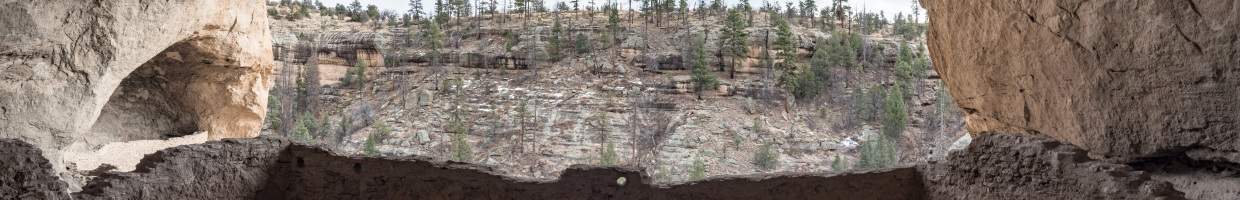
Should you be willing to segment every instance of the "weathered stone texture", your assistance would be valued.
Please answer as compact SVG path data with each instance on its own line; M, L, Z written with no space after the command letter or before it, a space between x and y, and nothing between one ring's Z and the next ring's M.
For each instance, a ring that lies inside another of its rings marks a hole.
M1082 147L1095 157L1128 159L1153 156L1196 148L1235 152L1240 149L1240 103L1240 41L1240 1L1091 0L1069 0L1026 1L1010 0L980 1L924 0L930 22L927 42L936 70L942 75L957 103L967 111L968 127L972 133L1002 132L1044 134Z
M67 185L54 174L51 163L42 155L41 151L31 144L11 139L0 139L0 199L28 199L32 200L51 199L68 199L66 191Z
M176 103L149 106L163 106L188 113L198 130L210 132L212 138L252 137L257 135L265 112L266 97L272 65L271 45L264 1L219 0L149 1L124 0L120 1L0 1L0 59L0 138L18 138L50 151L81 140L110 140L90 129L124 79L153 58L166 57L181 62L176 65L158 66L170 69L188 69L194 74L178 79L160 77L163 82L178 82L184 86L165 94L146 94L175 96Z
M919 166L924 174L928 199L1184 199L1183 194L1166 182L1154 180L1145 172L1134 170L1126 165L1090 160L1082 149L1042 136L1025 136L1005 134L992 134L979 137L965 151L955 152L942 162Z

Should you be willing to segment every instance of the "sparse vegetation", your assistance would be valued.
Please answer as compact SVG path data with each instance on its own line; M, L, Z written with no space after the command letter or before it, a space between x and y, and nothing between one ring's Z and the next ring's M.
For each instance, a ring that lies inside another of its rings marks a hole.
M866 169L870 169L883 168L893 166L897 163L897 148L896 143L889 138L881 134L873 134L865 141L861 142L859 149L860 153L859 158L855 164L855 168Z
M773 143L768 142L761 145L757 151L756 150L754 154L752 163L761 170L768 171L776 169L779 162L779 153L775 148Z
M901 138L906 126L908 115L904 98L902 86L897 85L887 91L887 96L884 101L884 110L883 127L882 131L883 135L893 140Z
M878 168L896 165L905 139L906 128L913 120L927 125L908 132L936 131L950 116L950 100L940 85L922 84L930 64L917 40L926 28L912 15L900 14L892 21L881 13L849 9L847 1L748 2L700 1L696 5L686 0L642 1L627 6L620 2L557 2L553 14L539 0L495 1L436 0L433 7L421 8L421 0L408 0L412 7L405 15L360 2L331 6L293 1L269 8L268 15L290 21L349 20L341 26L359 32L386 30L399 39L381 45L383 66L378 72L368 67L379 58L360 59L323 50L324 77L341 77L341 84L316 88L318 73L311 59L295 58L283 64L298 66L289 82L278 76L269 103L267 123L274 133L299 140L332 142L374 156L384 151L400 152L395 144L414 144L447 159L464 162L490 160L532 162L551 145L589 145L571 162L613 165L659 166L658 175L701 180L709 168L735 171L719 163L748 162L761 171L800 170L800 166L780 166L780 159L803 159L805 133L844 138L864 127L874 133L862 139L856 153L814 154L817 167L840 171L850 168ZM665 144L684 145L677 127L687 124L691 134L711 130L709 136L689 135L689 142L709 142L692 150L719 153L714 157L698 155L689 160L666 161ZM910 101L920 91L934 91L938 100L922 114L912 115ZM583 83L590 90L566 93L546 89ZM744 117L718 117L716 113L739 109ZM406 131L399 140L384 143L394 130ZM579 65L586 65L592 74L577 78ZM616 97L634 99L624 103L614 103ZM623 113L614 121L606 112ZM418 112L394 112L390 109L414 109ZM381 119L409 120L390 124ZM384 81L408 81L395 86ZM387 102L392 96L401 96L397 102ZM356 132L367 133L365 138L351 135ZM298 32L298 40L311 38ZM630 108L614 110L615 104ZM770 112L787 112L784 117Z
M694 90L697 95L698 99L702 99L702 92L708 90L715 88L717 86L718 82L714 74L707 69L706 64L705 49L704 44L706 39L704 35L701 35L700 40L696 40L694 41L692 57L692 77L694 84Z
M846 170L847 168L843 160L839 155L835 155L831 164L832 171L839 171Z
M368 66L365 60L361 60L359 59L346 73L342 81L343 84L349 86L360 89L365 87L366 77L366 73Z
M704 178L705 178L706 172L706 165L705 163L702 159L702 157L699 152L699 155L695 157L691 167L690 174L690 180L700 180Z
M368 156L376 156L380 153L379 152L377 148L378 142L376 138L372 135L365 138L367 139L364 141L363 148L363 153Z
M605 142L602 149L600 151L600 160L599 164L603 166L613 166L617 164L617 157L615 148L615 144L611 142Z
M726 27L722 34L723 50L727 56L731 57L732 61L727 64L731 68L729 75L729 79L735 79L736 68L739 64L738 59L745 57L748 53L748 33L746 29L748 25L742 17L739 11L733 10L735 11L730 12L726 21Z

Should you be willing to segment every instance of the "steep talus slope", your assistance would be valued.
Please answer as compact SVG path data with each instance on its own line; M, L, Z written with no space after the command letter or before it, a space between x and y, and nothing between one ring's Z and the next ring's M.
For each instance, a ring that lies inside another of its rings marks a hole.
M200 131L210 132L212 138L250 137L257 136L265 110L266 97L272 65L271 43L264 2L235 0L127 1L5 1L0 3L0 44L0 137L20 139L31 142L49 152L76 142L86 142L95 145L116 141L162 137L139 129L172 130L185 134Z
M1240 96L1240 34L1240 1L1167 1L1155 0L1125 1L1121 0L981 1L923 0L930 19L928 42L935 68L943 77L957 103L968 112L968 127L972 133L1007 132L1044 134L1082 147L1096 157L1128 159L1173 154L1188 150L1204 150L1236 153L1240 148L1240 134L1235 133L1240 124L1240 104L1235 103Z

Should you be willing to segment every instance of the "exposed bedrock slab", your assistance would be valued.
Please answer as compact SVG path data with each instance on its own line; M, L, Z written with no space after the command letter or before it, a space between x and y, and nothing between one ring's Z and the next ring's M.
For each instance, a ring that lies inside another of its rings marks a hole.
M1126 0L1047 0L1039 1L1005 0L970 1L952 0L923 0L930 22L927 42L936 70L941 74L957 103L966 110L968 127L972 133L997 132L1043 134L1080 146L1096 158L1115 158L1122 160L1179 152L1191 149L1207 149L1235 153L1240 149L1240 85L1240 17L1240 2L1217 0L1206 1Z
M0 60L0 138L18 138L36 145L49 152L75 142L88 142L94 145L115 141L159 138L161 135L135 136L131 134L168 134L158 132L177 131L188 133L207 130L212 138L253 137L257 135L265 112L266 96L273 64L265 1L241 0L188 0L166 1L111 0L107 1L0 1ZM105 124L95 127L97 118Z

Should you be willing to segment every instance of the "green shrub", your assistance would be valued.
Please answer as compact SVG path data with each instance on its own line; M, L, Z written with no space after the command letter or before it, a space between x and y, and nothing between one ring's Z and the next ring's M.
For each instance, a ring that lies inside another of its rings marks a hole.
M855 164L855 168L868 169L872 169L889 167L895 165L897 161L897 148L895 142L886 136L879 134L875 134L870 136L867 140L862 142L859 148L860 152L859 160Z
M692 58L692 79L695 84L694 91L698 94L698 98L701 99L701 92L712 89L717 87L718 81L713 73L707 68L706 59L705 46L704 48L705 36L703 35L697 35L699 39L695 39L693 47Z
M760 146L760 147L753 157L753 164L762 170L767 171L771 170L776 169L779 161L779 155L772 143L766 143Z
M367 61L359 59L354 65L354 66L347 70L345 75L343 78L342 83L347 86L352 86L358 88L363 88L366 77L366 73L368 66Z
M705 162L701 159L702 155L698 155L695 159L692 164L690 174L690 180L694 181L703 179L705 177L706 173L706 166Z
M298 119L297 126L294 133L294 138L300 141L307 142L312 140L316 137L315 133L319 131L318 123L314 121L316 120L310 113L306 112Z
M383 143L386 139L390 138L392 130L386 123L386 122L382 120L378 120L373 126L374 126L374 133L373 135L379 140L376 142Z
M465 133L457 132L459 133L453 133L451 137L452 145L452 156L455 161L464 162L470 162L472 159L472 149L466 138Z
M888 91L884 103L883 127L882 130L883 135L894 140L901 138L907 122L908 114L906 110L907 105L905 103L902 86L897 84Z
M452 149L451 151L452 157L455 161L464 162L468 162L472 160L472 148L468 142L466 137L470 128L469 123L465 121L465 116L462 116L461 111L453 112L452 120L449 123L449 130L452 134L450 139L452 144Z
M846 169L846 167L843 160L839 155L835 155L834 158L834 159L831 164L832 171L841 171Z
M294 140L305 142L310 140L309 132L310 132L308 127L307 127L305 123L299 123L295 130L294 129L293 138Z
M378 138L374 137L378 134L372 134L367 137L364 143L364 146L363 151L365 155L370 156L375 156L379 154L379 152L377 148Z
M275 130L279 130L279 128L282 124L282 120L279 115L281 112L281 106L278 95L273 94L276 92L272 92L274 93L268 96L268 111L266 115L266 121L271 129Z
M590 39L586 34L582 33L578 33L576 36L575 46L577 54L585 54L590 52L592 47L591 48L591 43Z
M613 166L617 164L617 157L614 143L610 142L605 142L604 148L600 152L600 165L607 166Z

